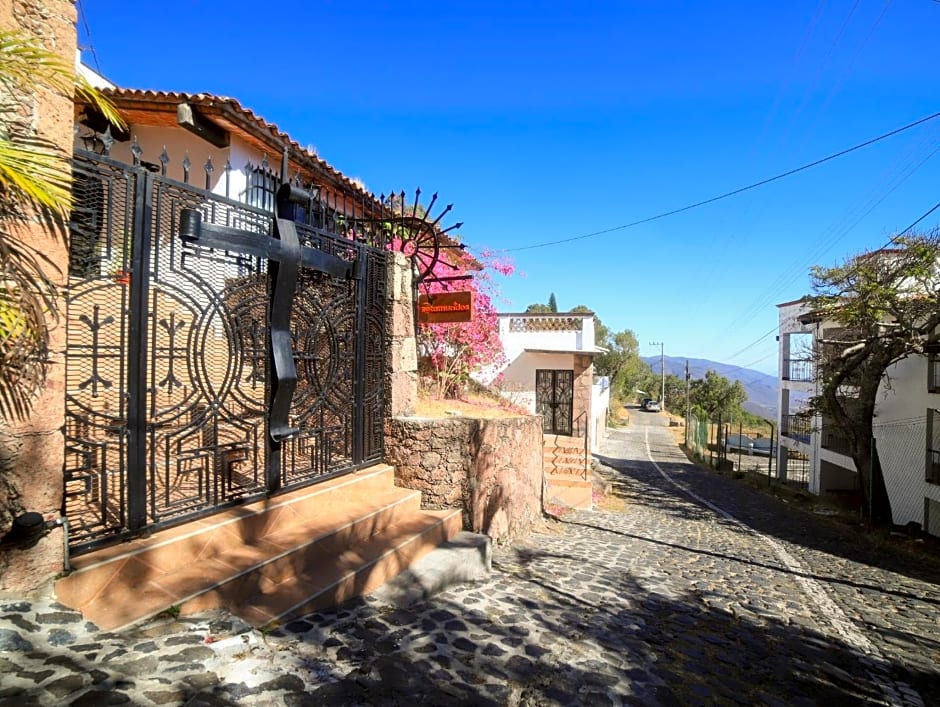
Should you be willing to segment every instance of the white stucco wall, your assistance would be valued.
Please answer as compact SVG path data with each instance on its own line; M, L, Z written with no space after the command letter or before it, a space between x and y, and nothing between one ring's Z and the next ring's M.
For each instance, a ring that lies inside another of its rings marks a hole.
M940 486L925 482L928 409L940 410L940 395L928 392L927 356L913 356L892 365L879 389L874 424L874 434L891 504L894 524L904 525L912 521L923 525L925 498L940 502Z
M576 330L518 331L511 331L510 323L513 318L525 318L525 315L499 314L499 335L504 347L507 360L511 362L526 349L538 349L562 351L594 351L594 324L592 315L560 313L553 317L580 319L580 328ZM546 320L552 317L543 317Z
M555 353L544 353L522 352L517 355L502 372L500 387L501 394L514 403L523 407L531 414L536 413L535 386L536 370L572 370L574 366L574 358L573 354Z
M189 183L200 188L205 186L205 165L210 156L214 168L210 178L211 191L224 197L226 192L225 165L227 160L233 165L229 177L229 198L242 201L246 188L246 177L244 168L249 161L257 166L265 156L233 134L230 147L218 148L183 128L130 125L131 140L114 144L109 155L114 159L130 164L134 160L131 150L135 136L142 151L141 160L160 165L160 156L165 146L168 156L167 177L182 182L184 177L183 161L187 155L190 161ZM270 168L279 172L280 155L272 154L267 155Z
M599 452L600 441L605 436L610 397L610 384L608 378L602 377L592 387L591 414L592 418L591 441L591 452Z

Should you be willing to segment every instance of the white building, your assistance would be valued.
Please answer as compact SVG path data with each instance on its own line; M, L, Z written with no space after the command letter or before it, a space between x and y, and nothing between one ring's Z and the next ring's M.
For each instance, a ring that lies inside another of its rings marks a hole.
M533 414L541 414L543 421L545 467L550 493L568 506L591 507L590 452L596 451L599 439L605 434L610 385L604 380L594 383L593 357L603 351L595 346L593 313L572 313L505 313L499 315L499 332L506 358L504 367L486 372L485 382L494 384L504 396Z
M903 526L914 523L933 535L940 536L940 359L937 352L907 357L889 367L879 388L875 410L873 433L892 511L893 524ZM821 318L802 301L779 304L779 417L778 478L805 481L811 494L857 492L859 488L858 474L846 440L820 416L801 414L809 398L819 392L814 374L813 353L817 339L831 338L838 325Z

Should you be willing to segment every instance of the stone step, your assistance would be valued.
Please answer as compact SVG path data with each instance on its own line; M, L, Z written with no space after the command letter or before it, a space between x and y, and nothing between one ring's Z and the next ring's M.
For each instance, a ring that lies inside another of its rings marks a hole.
M548 476L547 481L547 495L549 502L558 504L575 509L588 510L593 507L593 487L591 481L576 477L558 477Z
M460 518L445 521L420 509L420 493L394 487L394 469L384 464L317 485L233 509L143 538L73 558L73 572L56 583L57 598L65 605L78 609L101 628L113 629L144 619L173 607L185 611L243 604L249 589L277 587L286 594L291 582L308 582L307 571L314 559L325 568L332 560L348 574L352 557L360 550L362 563L375 563L383 542L410 549L400 552L400 568L438 542L460 530ZM395 562L384 562L382 576L391 577ZM412 532L417 536L410 544L401 533Z
M543 450L543 459L573 459L582 460L586 459L588 455L581 449L565 448L559 448L561 449Z
M462 520L460 510L436 511L426 510L415 514L338 553L320 551L317 547L299 560L289 559L271 572L266 566L253 576L240 577L238 588L227 592L243 598L230 604L230 610L255 627L273 627L325 607L337 605L354 597L374 591L407 569L413 563L460 531ZM205 608L200 604L192 610Z
M545 448L553 447L571 449L584 449L585 441L583 437L579 437L560 435L546 435L543 440Z
M583 464L553 464L545 463L546 472L550 477L565 476L570 476L582 479L587 479L588 471Z
M453 585L483 580L487 578L492 568L492 539L486 535L462 530L452 538L434 549L407 569L381 587L375 594L377 599L400 608L409 606L419 601L426 600Z

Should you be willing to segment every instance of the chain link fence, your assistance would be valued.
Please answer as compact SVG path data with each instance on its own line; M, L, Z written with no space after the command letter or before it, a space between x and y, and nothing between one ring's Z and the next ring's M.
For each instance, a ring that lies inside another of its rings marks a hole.
M817 512L831 511L866 517L872 516L872 496L863 494L854 463L835 430L806 429L805 452L783 446L786 453L782 468L778 470L778 429L767 422L763 429L692 414L686 420L685 450L694 461L720 471L751 480L765 479L768 486L802 492L804 501L811 499ZM940 412L929 409L927 414L908 418L874 421L872 447L873 460L880 468L889 502L893 524L914 533L922 532L940 537ZM815 470L812 455L820 455Z
M720 418L714 419L690 414L686 421L687 432L686 449L694 460L719 470L724 471L767 475L768 480L775 479L777 445L776 428L769 423L762 429L740 423L735 424L724 422Z

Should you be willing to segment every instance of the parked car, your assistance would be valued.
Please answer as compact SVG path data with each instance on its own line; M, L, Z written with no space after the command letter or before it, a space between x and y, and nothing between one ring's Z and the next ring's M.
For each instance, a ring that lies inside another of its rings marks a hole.
M771 438L767 437L761 437L754 440L753 452L755 455L766 456L770 456L775 455L777 446L775 442L772 446L771 443Z
M755 440L745 435L733 434L728 434L724 441L725 450L736 450L740 449L744 451L753 450L755 445Z
M640 405L640 409L646 410L649 403L653 401L653 399L648 397L641 399Z
M645 410L652 412L658 412L661 410L661 406L659 402L654 400L650 400L650 401L646 403Z
M745 453L761 456L769 456L776 453L776 444L771 445L771 439L768 437L762 437L752 438L746 435L733 434L729 434L724 441L724 446L726 451L732 451L736 452L740 450Z

